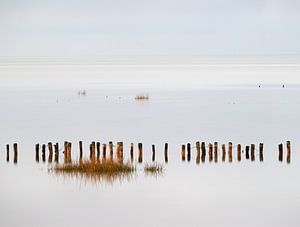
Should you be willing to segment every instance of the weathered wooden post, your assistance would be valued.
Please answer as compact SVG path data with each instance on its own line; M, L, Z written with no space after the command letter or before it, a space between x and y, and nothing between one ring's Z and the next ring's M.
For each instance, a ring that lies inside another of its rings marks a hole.
M134 160L134 143L131 143L130 146L130 159L132 163Z
M191 159L191 145L189 142L187 145L187 161L189 162Z
M232 142L229 142L228 147L228 160L231 164L232 160L232 145L233 147Z
M54 146L55 150L55 162L58 163L59 161L59 145L57 142Z
M260 162L263 162L263 149L264 145L265 144L261 143L259 145L259 150Z
M208 146L209 150L208 154L209 152L209 162L212 162L213 158L213 145L210 143L209 144Z
M67 163L68 153L67 155L68 151L67 153L68 147L68 142L66 141L64 141L64 163Z
M45 155L46 147L44 143L42 146L42 161L45 162L46 160L46 153Z
M109 150L110 156L110 160L113 160L113 142L111 141L109 141Z
M237 147L237 159L240 163L241 159L241 144L238 144Z
M15 143L13 144L14 152L14 163L17 164L18 156L18 147L17 143Z
M120 158L120 142L117 142L116 147L116 157L118 161Z
M96 156L95 153L95 148L96 150L95 146L96 146L95 142L92 142L90 145L90 159L91 161L95 161Z
M205 142L202 142L201 145L201 161L204 162L205 162L206 154L206 147Z
M83 145L82 141L79 141L79 159L82 160L83 156Z
M283 160L283 144L279 144L278 146L279 152L279 161L282 162Z
M222 144L222 162L225 162L226 158L226 145L224 144Z
M186 157L186 151L185 153L186 148L185 150L185 144L182 144L182 149L181 153L182 161L185 161Z
M196 143L196 164L199 164L200 162L200 152L201 154L200 149L200 143L198 140Z
M102 160L105 161L106 159L106 144L102 144Z
M72 144L70 141L67 145L67 161L70 163L72 160L71 150Z
M255 161L255 144L251 144L251 161Z
M93 157L92 151L93 153L92 149L93 151L92 146L92 142L89 146L90 154L90 160L92 160L92 155Z
M246 152L245 157L246 155L246 159L249 159L249 151L250 147L248 146L246 146L245 150Z
M142 154L142 143L138 143L138 162L141 163L142 163L143 159Z
M6 161L9 162L9 144L6 144Z
M100 142L98 142L96 143L97 157L97 161L100 161Z
M152 144L152 162L156 161L155 160L155 146L156 145Z
M288 141L286 142L287 150L287 163L290 163L291 159L291 148L290 141Z
M94 140L92 143L92 156L91 154L92 158L91 156L92 161L95 161L96 159L96 143Z
M218 161L218 142L214 142L214 162L217 163Z
M119 152L118 157L119 155L119 161L123 162L123 142L119 142L119 149L118 154Z
M35 147L35 159L38 164L39 161L39 144L36 144Z
M168 163L168 143L165 143L164 151L165 163Z
M53 155L53 149L52 144L50 141L48 144L49 153L48 160L49 163L52 163Z

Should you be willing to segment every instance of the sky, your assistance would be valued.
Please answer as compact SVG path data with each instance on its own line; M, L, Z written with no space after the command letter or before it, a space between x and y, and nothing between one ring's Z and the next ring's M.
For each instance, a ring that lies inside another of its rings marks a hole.
M71 0L0 0L0 56L92 56L163 55L292 55L300 55L300 0L295 0L154 0L150 1L134 0Z

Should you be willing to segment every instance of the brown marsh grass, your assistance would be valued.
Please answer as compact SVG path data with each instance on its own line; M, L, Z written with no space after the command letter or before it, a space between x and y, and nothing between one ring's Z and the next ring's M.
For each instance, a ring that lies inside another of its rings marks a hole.
M136 95L135 100L148 100L149 99L149 95L147 94L148 95L142 94L138 95Z
M82 160L82 161L63 164L58 164L54 166L51 170L57 175L67 176L69 177L80 178L95 183L100 182L113 183L118 180L120 181L125 179L129 180L132 178L133 174L136 170L135 166L129 163L123 163L115 161L106 161L98 162L87 160Z
M145 163L144 168L144 173L145 171L146 175L157 176L163 175L164 169L164 165L159 163L154 163L148 164L150 163Z

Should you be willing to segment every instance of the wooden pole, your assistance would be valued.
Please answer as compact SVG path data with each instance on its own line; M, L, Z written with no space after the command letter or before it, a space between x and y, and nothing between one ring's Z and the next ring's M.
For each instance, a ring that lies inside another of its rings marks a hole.
M9 162L9 144L6 144L6 161Z
M134 143L131 143L130 146L130 157L132 163L134 160ZM153 146L153 145L152 144L152 146Z
M64 141L64 163L67 163L67 159L68 155L67 152L68 146L68 142L66 141Z
M165 163L168 163L168 143L165 143L164 150Z
M226 145L224 144L222 144L222 162L225 162L226 158Z
M262 143L260 143L259 148L259 152L260 162L263 162L263 158L264 160L263 155L263 150L264 144Z
M38 164L39 161L39 144L36 144L35 147L35 159Z
M79 159L82 160L83 156L83 145L82 141L79 141Z
M214 142L214 162L217 163L218 161L218 142Z
M191 159L191 145L189 142L187 145L187 161L189 162Z
M231 164L232 160L232 145L233 147L232 142L229 142L228 147L228 160Z
M237 147L237 159L240 163L241 159L241 144L238 144Z
M204 162L205 162L206 154L206 149L205 142L202 142L201 145L201 161Z
M92 142L90 145L90 159L91 161L95 161L96 156L95 155L95 148L96 150L95 146L96 146L95 142Z
M152 162L156 161L155 160L155 146L153 143L152 148Z
M52 163L53 155L53 149L52 144L50 141L48 144L49 153L48 160L49 163Z
M97 157L97 161L100 161L100 142L98 142L96 143Z
M111 141L109 141L109 148L110 156L110 160L113 160L113 142Z
M198 140L196 143L196 163L199 164L200 162L200 152L201 154L200 149L200 143Z
M116 147L116 157L118 161L120 158L120 142L117 142Z
M45 153L46 147L44 143L42 146L42 161L45 162L46 160L46 154Z
M14 152L14 163L17 164L18 158L18 147L17 143L15 143L13 144Z
M209 147L209 153L208 151L209 155L209 162L212 162L213 158L213 144L209 143L208 149Z
M291 142L289 141L286 142L287 150L287 163L290 163L291 161Z
M92 151L93 153L92 149L93 151L92 146L92 142L89 147L90 151L90 160L92 160L92 155L93 157Z
M182 144L182 149L181 153L182 161L185 161L186 157L186 153L185 149L186 151L185 144Z
M106 144L102 144L102 160L105 161L106 159Z
M55 150L55 162L58 163L59 161L59 145L57 142L54 146Z
M94 140L92 143L92 160L95 161L96 157L96 143Z
M119 161L123 162L123 142L119 142Z
M141 163L142 163L143 159L142 154L143 153L142 150L142 143L138 143L138 162Z
M246 153L245 156L246 154L246 159L249 159L249 151L250 147L248 146L246 146L245 151L246 149Z
M251 161L255 161L255 144L251 144Z
M279 152L279 161L282 162L283 160L283 144L279 144L278 146Z
M71 150L72 144L70 141L67 146L67 161L70 163L72 160L71 155L72 157L71 153Z

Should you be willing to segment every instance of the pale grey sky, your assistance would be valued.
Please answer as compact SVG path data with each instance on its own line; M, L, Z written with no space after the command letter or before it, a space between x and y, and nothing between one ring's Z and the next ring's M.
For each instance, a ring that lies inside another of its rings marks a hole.
M300 54L300 0L154 0L150 1L134 0L68 0L0 0L0 56L90 56L123 55L261 55Z

